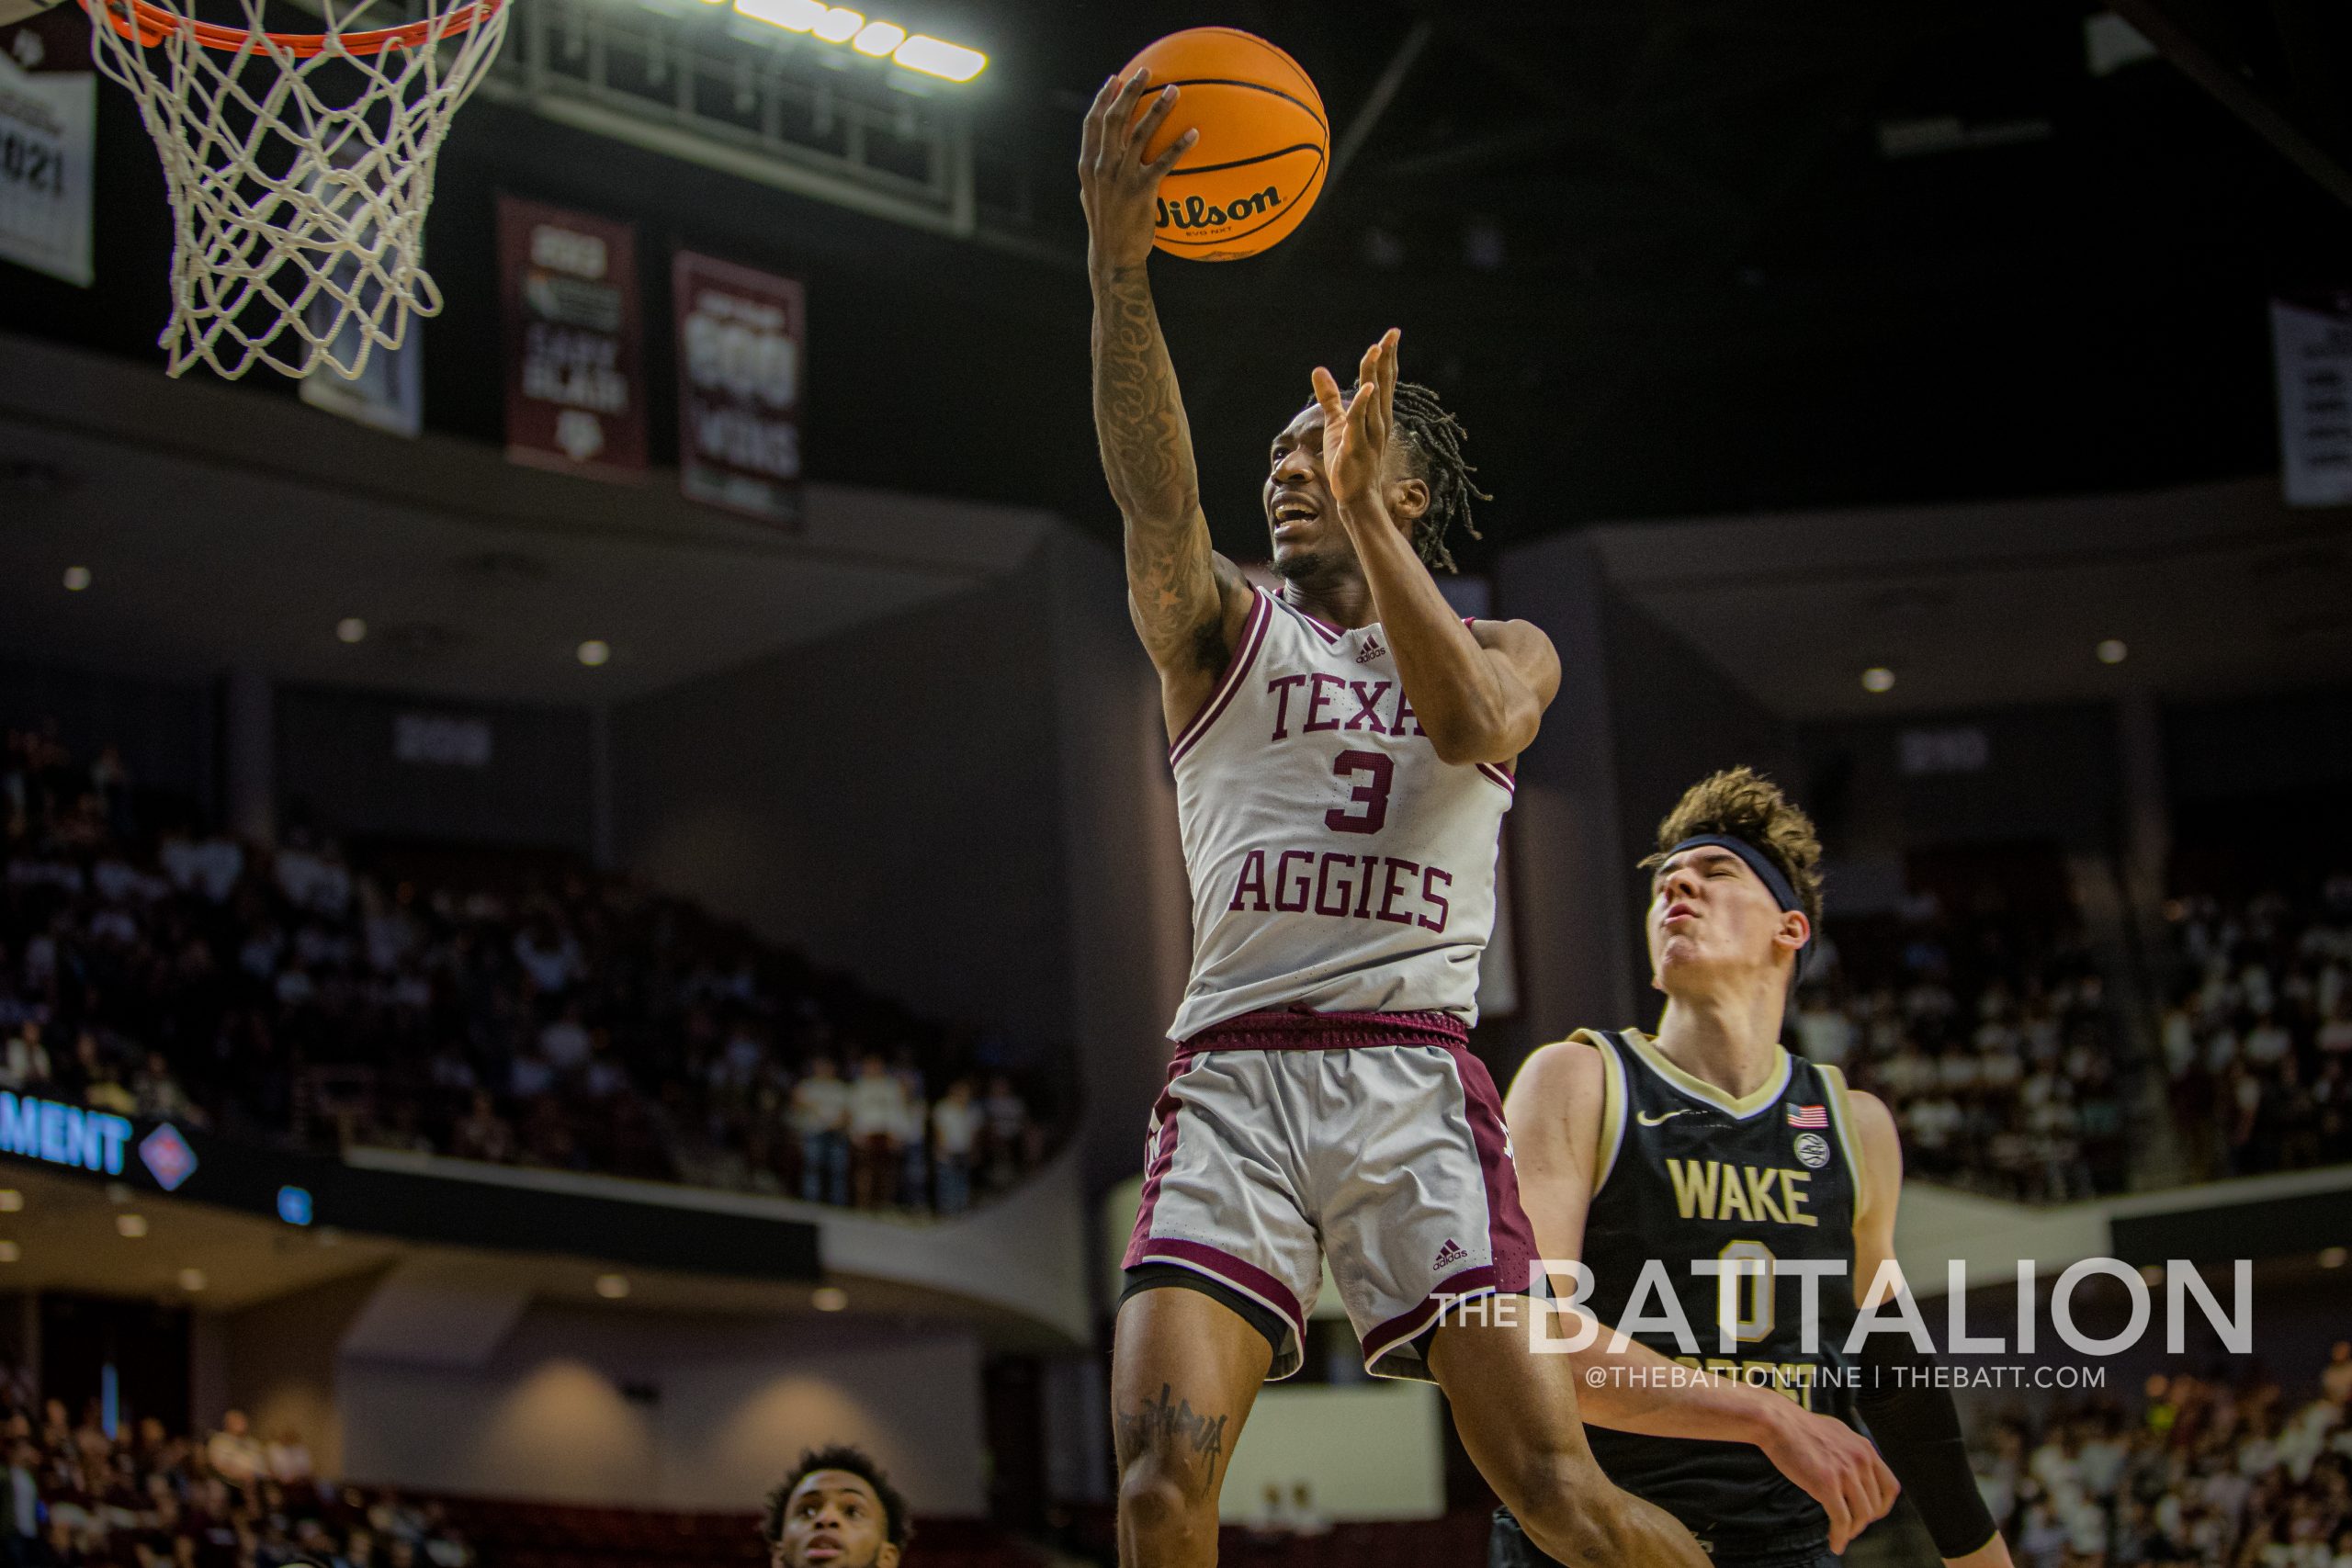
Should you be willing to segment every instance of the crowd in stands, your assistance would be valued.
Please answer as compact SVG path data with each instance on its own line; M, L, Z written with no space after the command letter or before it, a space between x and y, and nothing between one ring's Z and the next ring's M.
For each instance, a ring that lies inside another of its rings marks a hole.
M271 1141L328 1148L355 1144L794 1195L818 1202L957 1213L1038 1163L1057 1105L1038 1105L1051 1081L1020 1074L1005 1040L943 1028L679 899L578 867L527 876L486 856L478 876L351 864L334 845L295 833L272 851L217 832L147 831L129 772L113 748L80 764L48 729L10 732L0 768L0 1087Z
M198 1440L171 1434L153 1416L121 1421L108 1433L95 1400L76 1423L61 1400L36 1401L26 1375L0 1370L0 1427L6 1434L6 1472L0 1476L0 1542L10 1568L283 1568L298 1562L322 1568L469 1568L475 1554L435 1505L413 1503L390 1491L365 1492L316 1479L307 1450L290 1434L265 1443L233 1410L219 1430Z
M489 1568L775 1568L758 1515L525 1502L452 1496L441 1501L441 1515L458 1529ZM916 1517L905 1562L911 1568L1044 1568L1049 1559L1008 1531L984 1519L923 1516Z
M1976 1425L1971 1439L1979 1486L2006 1535L2018 1568L2352 1568L2352 1344L2338 1343L2308 1397L2291 1397L2275 1382L2239 1386L2183 1373L2152 1377L2142 1410L2129 1416L2111 1404L2078 1404L2033 1420L2019 1415Z
M1899 917L1833 921L1798 999L1792 1039L1807 1058L1841 1066L1854 1084L1886 1100L1902 1133L1907 1168L1928 1179L2028 1200L2064 1201L2121 1189L2126 1182L2125 1093L2102 981L2075 931L2061 923L1984 915L1952 916L1924 897Z
M2305 897L2270 891L2239 900L2191 896L2169 906L2175 979L2161 1027L2162 1049L2175 1106L2198 1169L2218 1175L2240 1175L2352 1161L2352 873L2329 876Z

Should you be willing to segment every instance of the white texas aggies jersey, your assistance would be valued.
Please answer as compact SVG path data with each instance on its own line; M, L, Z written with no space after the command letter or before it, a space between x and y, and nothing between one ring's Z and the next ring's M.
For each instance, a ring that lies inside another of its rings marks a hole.
M1260 589L1233 660L1212 695L1170 750L1194 911L1191 982L1170 1033L1180 1041L1237 1014L1271 1010L1448 1012L1474 1022L1480 959L1492 930L1498 829L1515 786L1503 767L1442 763L1411 710L1378 625L1345 631L1317 621Z

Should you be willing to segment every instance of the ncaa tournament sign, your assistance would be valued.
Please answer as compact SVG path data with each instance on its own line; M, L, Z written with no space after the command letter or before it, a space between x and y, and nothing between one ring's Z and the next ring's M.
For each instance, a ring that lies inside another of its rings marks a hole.
M796 281L683 251L674 254L673 277L679 360L680 468L682 492L692 499L729 508L796 530L802 522L799 413L806 334L803 288Z
M124 1168L123 1151L135 1127L122 1116L0 1090L0 1151L63 1167L119 1176ZM178 1184L168 1180L166 1190Z

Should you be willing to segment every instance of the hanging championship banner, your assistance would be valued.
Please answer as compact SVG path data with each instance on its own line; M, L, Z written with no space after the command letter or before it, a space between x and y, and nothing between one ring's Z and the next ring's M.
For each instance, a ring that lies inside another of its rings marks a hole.
M499 201L499 241L507 367L506 425L508 457L518 462L627 480L640 479L647 459L640 315L633 226L501 195Z
M2325 506L2352 503L2352 289L2338 293L2273 301L2272 313L2284 493L2290 505Z
M682 251L673 260L679 364L681 491L693 499L738 510L786 527L797 527L801 522L800 385L806 337L804 295L799 282Z
M89 23L76 7L65 6L0 31L0 257L85 288L93 283L92 163L95 139L96 80L89 51Z

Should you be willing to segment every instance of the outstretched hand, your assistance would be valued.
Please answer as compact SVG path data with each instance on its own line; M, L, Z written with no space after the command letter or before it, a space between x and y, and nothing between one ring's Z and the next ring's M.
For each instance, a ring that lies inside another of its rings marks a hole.
M1155 204L1160 182L1181 157L1198 141L1198 130L1187 130L1155 159L1141 156L1178 101L1180 91L1173 84L1162 89L1139 118L1135 113L1150 74L1142 69L1124 79L1114 75L1104 83L1084 118L1079 170L1082 202L1090 230L1091 264L1119 269L1140 265L1148 258L1155 234Z
M1314 395L1324 414L1323 450L1326 482L1346 519L1351 513L1362 513L1379 506L1386 456L1393 427L1393 407L1401 332L1392 327L1362 358L1356 389L1344 403L1334 378L1327 368L1317 366L1311 375Z

